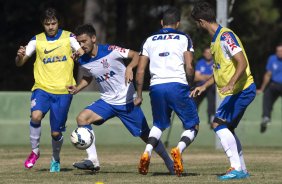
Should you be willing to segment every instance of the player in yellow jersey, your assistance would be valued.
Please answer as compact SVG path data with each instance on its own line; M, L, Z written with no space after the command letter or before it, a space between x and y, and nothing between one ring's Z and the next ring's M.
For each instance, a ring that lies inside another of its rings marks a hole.
M247 57L242 44L240 40L232 30L221 26L217 23L214 9L209 3L203 2L198 2L193 9L191 15L196 22L198 26L206 30L210 35L212 39L211 44L211 51L214 59L213 76L201 86L196 88L191 92L191 96L195 97L205 91L210 86L215 83L220 96L224 98L217 110L212 125L215 132L218 137L225 152L229 159L231 166L225 174L219 177L220 180L241 179L249 177L245 164L242 151L242 147L238 138L234 131L242 117L247 107L253 100L256 94L256 89L250 69Z
M25 167L29 169L33 167L40 155L39 147L41 131L41 122L47 112L50 110L50 121L53 152L50 167L50 172L60 172L60 152L63 142L63 137L62 132L64 132L68 113L72 98L72 95L68 93L66 86L75 85L75 81L73 77L73 71L74 63L71 57L72 55L72 49L79 52L82 56L83 51L72 33L64 30L59 29L59 17L55 9L51 8L47 8L43 13L41 21L44 28L44 32L37 35L31 39L27 46L20 46L15 60L18 67L19 67L25 64L34 52L36 53L36 59L34 63L34 73L35 83L32 89L31 104L30 135L30 140L32 151L24 163Z

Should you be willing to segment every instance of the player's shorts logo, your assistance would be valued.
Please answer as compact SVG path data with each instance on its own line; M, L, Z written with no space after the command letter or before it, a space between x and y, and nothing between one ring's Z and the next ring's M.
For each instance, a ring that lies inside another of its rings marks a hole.
M36 107L36 99L33 99L31 102L31 107L32 109L35 105Z

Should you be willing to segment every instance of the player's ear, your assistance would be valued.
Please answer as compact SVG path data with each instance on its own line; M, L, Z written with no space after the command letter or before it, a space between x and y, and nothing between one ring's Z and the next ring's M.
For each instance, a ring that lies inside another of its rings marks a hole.
M94 35L91 37L91 41L94 43L96 43L96 35Z
M161 24L163 27L163 20L162 18L160 22Z

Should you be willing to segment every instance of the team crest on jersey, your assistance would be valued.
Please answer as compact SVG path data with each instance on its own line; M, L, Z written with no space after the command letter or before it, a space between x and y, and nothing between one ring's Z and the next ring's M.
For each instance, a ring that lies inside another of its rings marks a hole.
M230 33L226 32L222 34L222 36L224 40L228 44L232 51L236 48L237 48L237 46L235 42L231 36Z
M109 68L110 66L110 65L107 61L107 59L102 59L101 64L102 62L103 68Z
M31 102L31 107L32 109L35 105L36 107L36 99L33 99Z

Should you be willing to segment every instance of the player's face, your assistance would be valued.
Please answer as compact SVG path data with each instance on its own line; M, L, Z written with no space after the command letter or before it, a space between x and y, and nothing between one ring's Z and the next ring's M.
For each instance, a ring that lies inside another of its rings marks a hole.
M56 19L45 19L43 23L44 29L47 35L51 37L55 36L57 34L58 30L58 20Z
M282 46L278 46L276 49L276 54L278 58L282 59Z
M211 52L209 48L208 48L204 50L203 55L205 59L209 61L212 60L212 56Z
M91 54L93 51L96 40L96 37L94 36L90 37L90 36L86 34L81 34L83 35L78 35L76 38L79 43L81 47L84 51L87 54Z

